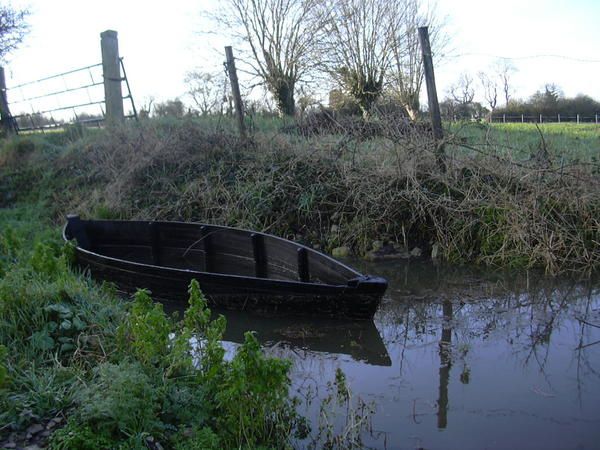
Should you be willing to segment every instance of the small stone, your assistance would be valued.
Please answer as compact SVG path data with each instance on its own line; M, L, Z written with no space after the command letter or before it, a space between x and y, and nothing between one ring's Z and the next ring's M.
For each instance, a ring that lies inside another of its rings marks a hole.
M334 224L335 225L332 225L330 229L331 233L338 233L339 231L339 226Z
M2 445L3 450L4 449L13 449L17 447L16 443L14 442L9 442Z
M29 435L33 435L38 433L44 430L44 426L43 426L40 424L34 424L27 428L27 434Z
M350 254L350 248L346 246L340 246L342 247L337 247L332 250L332 256L336 258L345 257L349 256Z
M422 251L419 247L415 247L411 250L410 255L413 257L420 257L422 253Z

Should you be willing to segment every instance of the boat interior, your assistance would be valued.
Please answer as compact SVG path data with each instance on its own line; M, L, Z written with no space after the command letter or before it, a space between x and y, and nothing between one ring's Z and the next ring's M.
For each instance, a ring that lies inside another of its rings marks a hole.
M70 217L65 232L65 237L69 239L75 238L81 248L105 256L143 264L207 272L281 280L342 285L361 274L323 254L299 244L267 234L226 227L189 223L169 222L82 220L76 217Z

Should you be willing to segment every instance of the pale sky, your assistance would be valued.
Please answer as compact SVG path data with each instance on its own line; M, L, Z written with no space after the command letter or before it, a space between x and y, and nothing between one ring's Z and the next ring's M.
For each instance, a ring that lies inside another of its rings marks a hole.
M133 95L139 107L152 96L158 101L178 97L184 98L186 87L183 80L187 71L197 69L213 72L222 70L223 46L229 44L227 37L204 33L210 26L202 13L217 3L204 0L171 0L167 1L141 0L12 0L13 7L29 7L31 31L20 48L6 59L7 87L100 62L100 33L108 28L118 31L120 52L124 60ZM487 70L501 57L508 57L517 69L513 83L516 97L527 97L546 83L556 83L568 97L582 92L600 100L600 47L597 42L600 23L600 0L494 0L437 0L439 14L447 17L447 25L451 40L449 54L441 61L434 60L438 93L441 100L463 71L475 77L477 72ZM9 102L19 93L9 91Z

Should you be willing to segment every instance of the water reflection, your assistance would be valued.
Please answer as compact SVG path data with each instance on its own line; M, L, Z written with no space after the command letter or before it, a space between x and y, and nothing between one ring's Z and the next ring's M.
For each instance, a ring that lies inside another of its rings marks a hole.
M266 317L243 312L227 311L219 311L227 318L227 325L224 340L236 343L243 343L245 331L254 331L262 345L268 347L276 346L285 348L297 354L316 353L347 355L354 361L377 366L391 366L391 362L385 346L373 321L355 321L313 318L275 317Z
M453 308L452 303L448 300L443 301L443 321L440 341L439 346L440 366L439 371L439 392L438 401L437 424L437 428L446 428L447 424L448 396L448 389L450 370L452 365L451 352L451 347L452 329L451 325Z
M376 405L370 431L363 436L364 448L478 448L503 449L507 448L580 449L597 448L600 436L600 283L540 278L529 274L478 273L470 270L401 263L371 264L356 262L362 271L387 277L390 282L389 291L372 324L300 319L270 319L229 312L226 341L241 342L244 330L256 330L268 353L293 360L292 379L294 393L304 400L300 412L316 421L319 416L319 400L327 396L327 383L332 381L338 368L344 371L354 396ZM311 443L302 441L296 446L309 448Z
M593 448L599 438L600 408L600 294L596 284L521 275L483 274L459 269L445 270L438 267L402 267L396 277L389 266L368 267L370 272L382 273L392 280L390 296L377 315L376 321L393 362L394 375L382 374L378 384L387 384L387 392L397 392L394 401L382 402L374 423L391 432L387 436L387 448L408 447L447 448L449 444L465 448ZM406 410L406 404L412 405L411 412L395 423L388 418L389 410L398 413ZM375 385L358 382L364 395L372 395ZM380 441L370 442L375 447L386 446ZM401 427L404 433L393 432Z

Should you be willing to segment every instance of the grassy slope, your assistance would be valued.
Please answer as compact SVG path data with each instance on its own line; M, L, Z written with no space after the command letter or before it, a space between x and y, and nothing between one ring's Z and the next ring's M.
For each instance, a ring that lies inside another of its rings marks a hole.
M329 251L344 244L361 254L369 251L376 240L401 248L421 247L427 255L436 245L441 254L452 261L473 262L504 266L540 267L552 272L597 268L600 263L598 210L600 206L598 185L597 130L584 125L547 126L554 131L541 135L532 125L453 124L446 150L450 156L446 173L440 173L435 163L433 142L422 132L406 130L398 121L379 122L344 132L301 135L277 130L278 119L255 119L253 139L242 144L231 130L231 123L214 119L148 121L113 130L79 134L71 130L61 135L24 137L7 143L0 155L0 167L4 174L0 184L0 202L45 200L56 219L75 211L85 216L204 221L264 230L289 238L300 239Z

